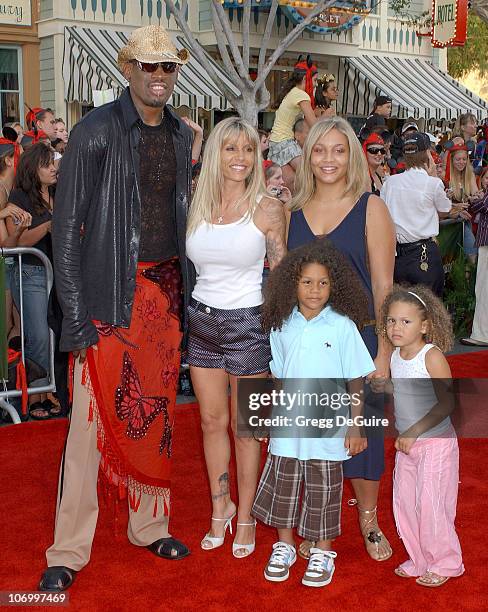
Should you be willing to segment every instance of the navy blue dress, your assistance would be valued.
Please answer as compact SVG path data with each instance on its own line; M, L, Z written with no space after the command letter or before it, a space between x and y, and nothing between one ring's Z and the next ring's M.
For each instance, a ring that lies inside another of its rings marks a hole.
M364 193L353 208L338 226L326 236L347 258L358 275L367 293L368 297L371 319L375 319L371 280L367 264L367 249L365 232L366 228L366 217L367 203L371 193ZM370 480L379 480L384 470L384 443L381 429L369 432L367 449L361 453L344 462L343 466L344 476L348 478L362 478ZM287 247L290 251L323 236L317 236L313 233L306 220L302 209L291 213ZM366 385L367 393L365 397L365 417L374 416L382 419L383 413L383 395L371 393L369 385ZM361 335L372 358L376 357L378 346L374 326L370 325L361 330Z

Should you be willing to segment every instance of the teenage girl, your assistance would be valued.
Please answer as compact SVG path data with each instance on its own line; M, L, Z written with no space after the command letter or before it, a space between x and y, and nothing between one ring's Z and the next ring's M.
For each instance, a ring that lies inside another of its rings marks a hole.
M264 329L271 332L270 338L272 357L270 368L274 377L282 379L293 378L346 379L350 393L362 391L363 377L374 371L374 364L356 326L364 323L368 317L368 300L361 283L342 254L326 239L312 242L289 253L271 274L266 288L262 319ZM332 549L332 542L340 533L340 516L343 477L342 462L364 450L368 444L356 426L320 437L271 437L268 457L261 477L252 511L253 516L277 529L278 537L264 572L265 578L272 582L285 581L297 557L294 536L295 527L300 536L313 542L307 568L301 581L305 586L320 587L330 583L334 572L334 560L337 555ZM293 416L306 413L308 408L303 408ZM352 407L351 416L357 409L359 415L360 407ZM304 491L299 510L302 486Z
M470 197L479 195L479 192L472 166L469 157L468 147L464 144L455 144L449 150L447 156L445 182L448 189L448 197L452 198L453 205L449 216L455 218L464 220L463 233L463 239L464 251L473 264L476 260L477 250L475 246L475 240L471 226L471 216L468 211Z
M397 448L393 497L395 521L409 558L394 571L401 578L415 577L417 584L428 587L439 587L452 577L459 576L464 572L460 545L454 524L458 491L459 469L459 452L457 438L449 416L453 408L450 367L443 353L451 348L453 341L452 325L448 313L440 300L425 286L417 285L410 288L395 286L385 301L382 311L383 332L395 348L391 358L391 373L395 407L396 426L399 433L395 443Z

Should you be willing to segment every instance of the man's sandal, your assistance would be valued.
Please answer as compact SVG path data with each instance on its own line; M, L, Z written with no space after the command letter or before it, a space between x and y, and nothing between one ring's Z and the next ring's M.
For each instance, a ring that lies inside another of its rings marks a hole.
M50 399L48 398L42 402L42 405L47 412L48 412L50 417L56 418L62 415L63 411L63 410L60 404L54 402Z
M441 576L435 573L431 572L426 572L424 575L416 579L416 583L422 586L431 588L435 587L439 587L446 583L450 578L449 576Z
M298 555L302 558L308 560L310 559L310 550L315 547L316 543L314 541L304 540L300 543L298 550Z
M64 566L54 566L46 568L42 575L38 590L44 592L61 592L67 590L73 583L76 573L74 570Z
M49 420L51 417L49 410L40 402L34 402L29 408L29 415L31 419L41 421Z
M146 547L158 557L170 560L178 560L182 559L190 554L190 551L186 545L172 537L168 537L159 539Z
M367 551L371 558L377 561L384 561L388 559L392 556L393 552L387 539L379 529L377 521L377 509L376 507L371 510L363 510L358 504L359 517L361 533L362 533ZM383 544L386 552L385 556L380 556L380 544ZM363 517L360 515L367 515Z

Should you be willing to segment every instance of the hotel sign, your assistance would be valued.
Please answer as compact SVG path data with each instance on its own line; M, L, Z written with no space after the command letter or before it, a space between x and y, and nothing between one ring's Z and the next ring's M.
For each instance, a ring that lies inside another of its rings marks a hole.
M432 7L432 43L434 47L464 46L466 41L467 31L468 0L433 0Z
M0 24L11 25L28 26L32 26L31 13L31 0L8 0L4 1L0 0Z

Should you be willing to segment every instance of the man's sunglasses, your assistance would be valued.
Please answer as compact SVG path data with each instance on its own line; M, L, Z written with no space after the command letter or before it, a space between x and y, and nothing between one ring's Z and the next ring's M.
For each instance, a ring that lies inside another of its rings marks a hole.
M160 66L165 74L170 74L175 72L177 65L175 62L159 62L153 63L141 62L135 59L135 63L140 70L146 73L154 73Z
M384 148L380 148L372 147L371 148L367 148L367 152L373 155L375 155L379 154L384 155L386 154L386 150Z

